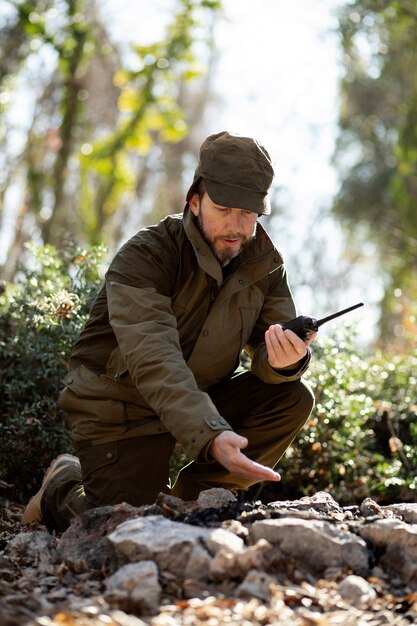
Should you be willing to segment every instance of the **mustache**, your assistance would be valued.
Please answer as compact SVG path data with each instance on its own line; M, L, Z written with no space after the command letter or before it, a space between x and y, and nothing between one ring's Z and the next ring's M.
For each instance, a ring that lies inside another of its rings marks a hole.
M229 233L222 235L218 235L214 237L213 242L226 239L227 240L239 240L243 242L245 242L248 238L248 237L239 233Z

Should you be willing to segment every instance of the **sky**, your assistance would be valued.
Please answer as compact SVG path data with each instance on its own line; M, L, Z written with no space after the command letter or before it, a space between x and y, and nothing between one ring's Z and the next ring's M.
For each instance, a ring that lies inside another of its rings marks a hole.
M282 232L282 216L267 225L285 259L291 277L291 257L302 264L311 262L305 251L309 241L319 235L326 238L323 254L329 267L337 267L344 243L342 229L327 213L338 187L337 171L331 162L336 141L339 104L339 81L341 77L341 52L335 11L346 2L339 0L223 0L223 16L215 22L214 41L217 54L212 88L217 95L201 128L201 141L210 133L225 130L255 137L268 148L275 169L279 203L285 207L285 237ZM114 39L128 48L130 42L150 43L163 36L176 0L101 0L97 5L110 27ZM381 283L371 262L368 267L352 268L347 293L337 293L332 311L323 310L324 301L318 298L316 284L298 289L295 295L299 311L319 317L364 299L362 279L365 271L367 275L366 296L368 305L366 315L356 316L360 326L359 333L369 337L369 331L376 323L378 301L381 295Z
M339 81L341 77L341 54L336 11L345 2L337 0L223 0L224 16L216 24L214 38L217 54L213 85L217 96L202 127L202 141L207 134L227 130L255 137L267 147L274 165L280 200L290 218L284 238L280 237L278 217L274 233L274 220L269 224L284 258L296 255L302 260L307 240L317 234L315 223L319 223L320 235L325 236L326 244L323 254L327 256L329 266L336 266L343 251L343 230L327 213L338 187L338 176L332 161L337 133L339 102ZM295 293L298 311L319 317L364 299L363 277L366 273L366 313L354 314L360 336L370 338L370 329L377 324L377 303L381 295L381 283L370 258L368 267L352 268L347 292L337 294L332 311L322 309L324 301L318 302L316 285L300 289ZM174 0L155 0L151 3L140 0L102 0L101 8L110 18L115 39L126 42L140 39L146 44L162 34ZM291 264L288 268L291 277Z

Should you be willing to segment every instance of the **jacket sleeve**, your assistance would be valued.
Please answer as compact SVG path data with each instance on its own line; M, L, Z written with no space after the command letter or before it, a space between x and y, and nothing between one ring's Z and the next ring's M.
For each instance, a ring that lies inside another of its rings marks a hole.
M226 420L220 416L209 395L199 389L192 372L188 367L182 355L176 323L176 319L172 311L170 297L160 292L157 288L144 284L136 287L111 280L106 283L110 322L115 334L122 354L133 381L141 395L158 416L168 430L183 446L189 456L195 459L213 437L223 430L233 430Z
M308 368L311 358L311 353L308 348L305 357L296 364L293 369L279 370L275 369L269 364L264 336L265 332L271 324L282 324L294 318L297 314L284 266L282 265L269 276L269 282L263 305L260 314L245 350L251 358L251 372L264 382L271 384L277 384L300 379Z

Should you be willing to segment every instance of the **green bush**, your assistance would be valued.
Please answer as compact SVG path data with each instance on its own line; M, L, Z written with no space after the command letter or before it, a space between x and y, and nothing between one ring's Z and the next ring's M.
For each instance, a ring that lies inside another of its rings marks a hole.
M0 413L2 417L0 428L1 440L0 479L10 486L12 497L18 501L25 501L41 482L45 469L53 457L62 452L71 450L71 441L64 412L58 407L57 402L72 345L86 318L99 284L99 265L105 250L100 247L89 250L68 250L63 254L58 254L54 248L47 246L43 248L30 247L30 268L21 271L15 285L8 284L0 299Z
M313 362L307 377L316 397L316 406L309 420L278 465L283 478L281 485L276 487L277 498L310 495L320 490L329 491L341 504L360 502L366 497L371 497L381 503L397 501L417 501L417 423L416 373L417 354L388 354L378 350L363 354L349 337L352 331L345 325L342 331L330 338L317 337L313 349Z
M349 327L338 325L342 330L330 338L319 336L313 347L313 362L307 377L316 397L316 406L310 419L298 435L278 467L283 479L281 483L264 483L251 489L242 496L267 501L310 495L320 490L329 491L340 503L351 504L370 496L382 503L397 501L416 501L417 469L417 400L415 395L417 354L388 354L379 350L367 352L360 350ZM100 282L99 271L105 250L99 247L86 251L68 250L61 255L50 247L31 249L30 269L22 270L16 285L9 285L0 297L0 393L1 435L0 484L13 485L6 494L18 501L25 501L41 483L43 474L51 459L61 452L71 451L71 441L65 415L58 407L57 401L73 343L84 323ZM173 476L186 460L180 446L171 462Z

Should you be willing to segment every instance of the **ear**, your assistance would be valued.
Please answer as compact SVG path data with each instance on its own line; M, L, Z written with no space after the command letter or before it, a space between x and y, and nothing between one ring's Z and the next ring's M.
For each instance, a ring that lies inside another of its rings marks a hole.
M197 193L193 193L189 201L189 205L191 210L194 215L194 216L198 216L200 207L200 201L199 197Z

